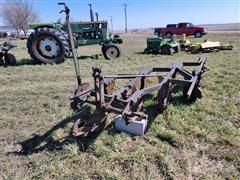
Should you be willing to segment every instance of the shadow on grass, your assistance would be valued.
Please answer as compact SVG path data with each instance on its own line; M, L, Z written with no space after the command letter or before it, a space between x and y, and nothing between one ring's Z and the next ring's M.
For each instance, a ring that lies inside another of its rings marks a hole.
M97 54L93 55L90 56L86 55L85 55L77 57L77 59L82 60L89 59L94 60L98 60L103 58L102 54Z
M147 53L143 52L136 52L133 54L140 55L156 55L157 56L158 55L162 55L160 53L156 52Z
M158 107L158 106L157 102L153 102L155 103L149 105L144 108L144 110L148 116L148 122L146 130L146 133L151 126L153 122L156 118L158 115L163 113ZM144 101L152 99L155 99L154 96L155 95L149 94L144 97Z
M20 151L15 151L8 154L13 154L17 155L26 156L34 153L38 153L44 151L50 151L50 152L63 149L64 145L69 144L78 144L79 148L82 152L86 151L91 144L95 142L99 135L101 134L102 130L97 132L93 135L89 136L91 137L83 138L75 137L71 135L70 134L62 138L56 140L53 137L54 132L67 126L68 123L73 122L80 118L85 118L86 114L83 111L71 117L66 118L54 126L52 128L42 135L34 135L34 137L19 143L22 147ZM112 122L103 129L107 130L112 126Z
M42 63L38 63L34 61L31 59L20 59L22 60L17 60L16 64L7 65L5 64L1 64L0 67L2 66L5 67L17 66L30 65L39 65Z
M16 65L13 66L17 66L28 65L39 65L42 63L36 63L38 62L31 60L33 59L20 59L22 60L18 60L16 64Z
M170 103L174 105L175 106L180 106L185 105L190 106L192 103L188 101L181 95L176 95L174 96L173 96Z
M140 55L145 54L147 53L141 52L135 52L134 54Z
M173 95L170 102L172 104L175 106L179 106L186 105L190 106L191 104L190 102L185 99L182 93L182 91L183 87L179 86L175 86L173 89L172 93Z
M158 104L156 101L154 104L151 104L145 107L145 111L148 115L148 123L146 132L150 128L153 122L156 118L158 115L162 114L164 117L167 116L167 109L163 111L159 109ZM190 102L185 99L181 93L178 95L176 95L172 96L171 101L170 99L170 104L173 104L173 106L180 106L185 105L190 106L191 104ZM151 95L147 95L145 100L150 99L154 99L154 96L150 94ZM176 89L176 92L179 92L178 89Z
M25 156L35 153L38 153L44 151L49 151L62 150L65 145L70 144L75 144L77 143L79 147L79 150L83 152L87 150L91 144L93 144L98 137L101 134L102 130L97 131L94 135L90 135L92 136L86 138L74 137L72 135L68 135L62 138L56 140L53 137L54 132L67 126L68 123L73 122L80 118L83 119L89 118L91 113L89 114L87 110L87 108L83 108L81 112L71 117L66 118L54 126L52 128L42 135L34 135L34 137L19 143L22 147L20 151L15 152L11 152L10 154L14 153L13 154ZM157 102L155 102L145 107L144 110L148 115L148 123L146 132L150 128L153 122L159 114L164 114L165 110L163 113L159 110ZM191 105L181 96L175 96L177 97L173 97L172 102L173 104L178 106L179 105L186 104ZM104 130L108 130L108 134L112 136L113 136L120 133L113 128L112 127L114 122L112 122L106 125L104 129ZM154 99L154 96L151 94L144 96L144 101Z
M81 116L79 114L63 119L63 120L54 126L44 134L42 135L35 134L33 137L25 141L19 143L22 147L22 149L21 150L17 152L13 152L14 154L19 155L29 155L31 154L40 152L44 150L51 151L59 149L62 149L63 144L66 144L70 139L71 141L70 136L65 137L61 139L55 140L54 140L52 136L54 132L60 129L62 129L69 123L79 118ZM46 142L46 144L42 145L41 144L43 143Z
M45 63L36 63L38 62L31 60L33 59L19 59L21 60L17 60L16 64L6 65L7 64L1 65L0 64L0 68L2 66L7 67L16 66L31 65L40 65Z
M17 66L30 65L46 65L46 63L37 62L31 59L19 59L21 60L17 60L16 64L6 65L8 64L0 64L0 67L5 67L5 68L13 66ZM96 55L87 56L83 55L85 56L80 56L76 58L79 60L84 60L88 59L95 60L100 60L105 58L101 55L103 54L94 54ZM72 59L72 57L70 57L68 58Z

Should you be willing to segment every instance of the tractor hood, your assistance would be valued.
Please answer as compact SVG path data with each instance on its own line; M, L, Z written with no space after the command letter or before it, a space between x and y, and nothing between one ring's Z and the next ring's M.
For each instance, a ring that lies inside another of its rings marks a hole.
M55 29L60 29L60 27L61 25L57 23L32 23L28 24L28 25L30 29L35 29L35 30L42 27L54 28Z

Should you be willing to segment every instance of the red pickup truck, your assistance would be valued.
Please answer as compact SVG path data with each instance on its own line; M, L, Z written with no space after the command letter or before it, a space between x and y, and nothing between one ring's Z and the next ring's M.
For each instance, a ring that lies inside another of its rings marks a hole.
M188 36L194 35L196 38L200 38L203 35L207 34L207 32L205 28L203 27L195 26L191 23L185 22L181 22L183 23L175 24L169 24L165 27L167 28L155 28L154 30L154 34L160 36L166 36L166 38L171 38L173 34L179 35L186 34Z

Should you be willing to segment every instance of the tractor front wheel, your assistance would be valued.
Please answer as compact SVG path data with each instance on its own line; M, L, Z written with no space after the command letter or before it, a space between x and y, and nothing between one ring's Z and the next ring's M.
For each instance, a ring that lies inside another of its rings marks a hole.
M60 32L54 29L44 27L46 28L39 28L29 36L27 43L27 45L28 51L33 60L38 63L50 63L48 64L60 63L64 62L65 58L69 56L70 52L68 42L65 36Z
M115 44L111 43L107 44L102 46L102 51L105 58L106 59L110 60L113 59L120 57L121 53L121 50L119 46Z

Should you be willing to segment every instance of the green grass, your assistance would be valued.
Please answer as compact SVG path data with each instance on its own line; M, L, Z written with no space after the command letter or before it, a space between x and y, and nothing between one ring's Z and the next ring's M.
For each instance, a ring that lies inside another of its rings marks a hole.
M102 132L97 138L84 141L80 139L70 137L69 132L73 123L72 112L69 105L68 96L73 93L76 86L75 74L72 61L68 59L61 65L33 65L27 52L24 41L17 41L18 47L13 50L18 60L17 66L5 67L0 67L0 179L192 179L238 179L240 167L240 79L240 48L239 35L208 35L207 38L224 42L231 42L234 46L234 50L207 54L208 59L207 66L210 70L204 76L204 89L203 98L192 104L186 104L181 97L181 93L178 93L164 115L160 114L154 109L156 102L152 99L146 101L145 108L152 122L145 136L137 137L122 133L117 133L112 126ZM78 49L82 75L84 80L92 82L91 73L91 66L102 67L104 74L137 72L146 66L155 67L168 66L176 60L188 61L197 60L200 55L194 55L183 52L171 56L149 55L140 54L146 46L145 41L146 35L129 35L124 37L124 44L122 45L123 55L119 60L106 61L101 55L99 46L82 47ZM109 117L109 125L113 120L114 116L112 113ZM201 41L204 39L190 39L194 41Z

